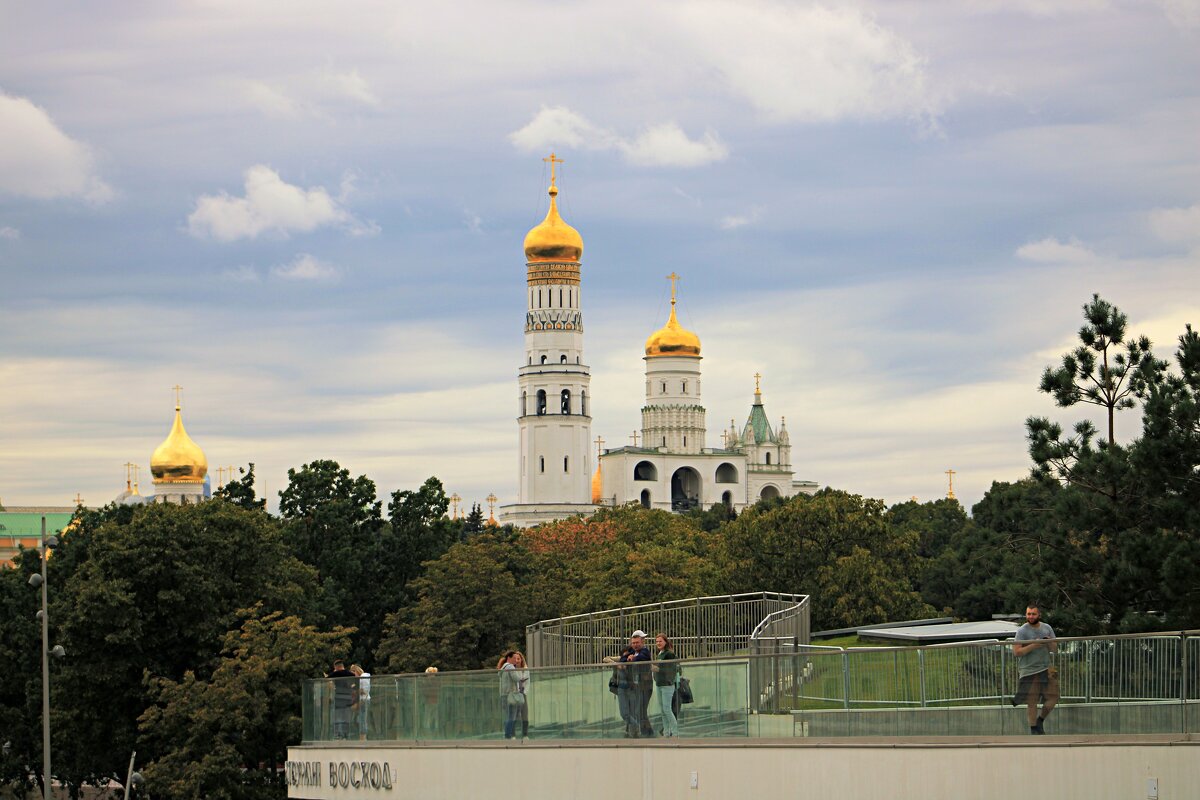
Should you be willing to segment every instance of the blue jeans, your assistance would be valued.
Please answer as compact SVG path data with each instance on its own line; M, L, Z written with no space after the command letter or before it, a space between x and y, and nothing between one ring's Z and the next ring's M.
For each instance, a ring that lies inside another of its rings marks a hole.
M625 735L640 736L640 714L642 694L637 687L620 687L618 691L618 698L619 712L625 724Z
M676 689L675 685L658 685L657 689L664 736L675 736L679 733L677 720L673 711L673 699Z

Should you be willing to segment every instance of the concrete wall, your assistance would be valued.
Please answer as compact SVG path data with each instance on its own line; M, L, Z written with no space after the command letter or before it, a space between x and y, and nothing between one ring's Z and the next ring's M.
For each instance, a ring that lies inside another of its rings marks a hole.
M1060 737L936 742L905 740L848 743L834 740L795 742L639 744L597 743L399 747L386 746L300 747L290 749L292 773L304 782L304 762L319 786L292 785L288 797L321 800L340 798L386 798L390 800L479 800L503 796L532 800L565 800L579 798L621 798L625 800L760 800L808 798L881 798L933 800L1011 800L1015 797L1063 800L1182 800L1200 795L1200 741L1184 736L1105 741ZM330 764L353 780L368 774L367 786L329 787ZM1155 779L1158 793L1152 795L1148 781Z

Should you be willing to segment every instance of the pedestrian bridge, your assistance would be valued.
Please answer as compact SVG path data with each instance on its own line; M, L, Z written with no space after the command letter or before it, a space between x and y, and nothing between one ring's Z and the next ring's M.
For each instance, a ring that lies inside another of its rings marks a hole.
M289 750L289 797L470 798L518 787L523 798L636 796L648 798L833 797L1010 798L1018 775L1028 773L1033 796L1072 798L1194 797L1200 778L1200 682L1200 631L1060 640L1055 660L1062 698L1046 723L1047 736L1030 737L1024 707L1013 706L1016 672L1010 641L917 647L832 648L784 642L773 652L682 660L696 702L682 708L679 738L627 740L609 684L611 664L578 664L530 669L528 702L530 741L505 741L497 671L373 676L369 702L356 709L337 708L334 680L313 680L304 687L304 742ZM650 703L651 724L658 729L657 702Z

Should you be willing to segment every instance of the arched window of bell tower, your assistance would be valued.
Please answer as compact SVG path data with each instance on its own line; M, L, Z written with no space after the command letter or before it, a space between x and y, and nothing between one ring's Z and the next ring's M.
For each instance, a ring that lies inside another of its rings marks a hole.
M586 392L584 389L581 393L580 401L581 403L581 415L586 416L587 412L587 401Z
M547 399L545 390L538 390L537 395L537 406L536 413L540 416L546 414L546 405Z
M571 394L570 389L563 389L561 392L561 413L565 415L570 414Z
M523 391L521 395L520 408L519 415L523 416L527 414L527 392Z
M560 358L560 363L562 364L566 364L567 362L567 358L566 354L562 354Z
M541 357L540 362L542 364L546 364L547 360L547 356L543 354Z

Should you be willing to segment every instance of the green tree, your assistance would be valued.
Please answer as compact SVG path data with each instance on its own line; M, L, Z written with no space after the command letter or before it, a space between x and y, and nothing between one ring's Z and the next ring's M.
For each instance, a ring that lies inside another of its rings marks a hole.
M260 511L247 510L220 499L196 505L153 504L134 508L115 508L79 516L79 526L66 534L51 563L53 637L65 646L68 656L54 668L55 772L73 788L122 775L136 741L136 721L148 703L144 674L177 680L190 670L205 679L211 674L224 634L238 623L238 610L262 602L265 608L305 616L314 613L315 574L287 553L278 523ZM148 749L142 756L152 759L156 754Z
M385 581L402 589L422 574L422 563L439 557L463 535L463 524L445 517L449 504L442 483L435 477L429 477L417 491L398 491L393 494L388 508L393 541L389 545L391 556L389 567L390 575ZM391 611L414 598L401 592L391 594L389 606L384 611Z
M248 800L286 797L286 787L277 768L287 760L287 747L302 740L302 691L305 680L319 676L331 657L348 649L350 630L341 628L325 633L279 611L265 612L260 604L243 612L240 626L225 635L219 663L207 679L188 669L180 679L151 678L148 692L153 703L140 718L142 747L159 755L144 768L148 791L155 795L196 800Z
M814 595L813 624L816 629L866 624L889 618L911 617L917 610L911 601L911 592L920 567L915 532L896 529L891 526L883 502L827 488L810 497L801 494L781 502L756 504L723 529L724 549L723 559L729 576L729 591L781 591ZM877 585L869 594L881 602L843 600L837 608L825 602L819 593L841 569L854 576L860 588L867 576ZM870 605L874 619L854 619L846 615ZM868 569L860 549L874 562ZM887 593L894 593L894 603L885 603Z
M474 669L494 665L498 653L523 641L523 628L530 620L530 609L534 607L534 596L520 585L528 573L528 554L510 530L502 529L479 534L466 542L454 544L438 558L425 564L425 574L411 582L417 601L387 616L376 660L388 672L420 671L431 665L444 669Z
M247 509L265 509L266 498L257 499L254 488L255 480L255 464L251 461L247 468L239 468L239 473L243 476L238 479L231 479L214 493L214 498L221 498Z
M288 471L289 484L280 494L280 510L284 525L284 538L296 556L316 569L322 592L321 603L327 618L356 629L350 656L356 660L367 660L378 644L385 611L396 607L395 597L401 595L403 584L395 588L389 565L395 554L390 528L383 521L374 483L365 476L351 477L350 473L334 461L319 460Z
M1057 369L1045 368L1039 387L1041 391L1052 395L1059 406L1069 407L1081 402L1096 405L1106 410L1108 426L1108 444L1115 444L1115 414L1117 410L1134 408L1133 392L1139 387L1139 371L1146 361L1152 362L1151 343L1145 336L1125 342L1127 318L1118 308L1094 294L1091 302L1083 306L1085 323L1079 330L1080 345L1062 357L1061 365Z

